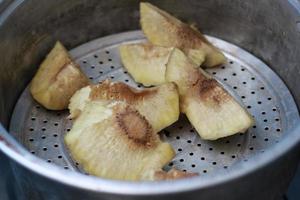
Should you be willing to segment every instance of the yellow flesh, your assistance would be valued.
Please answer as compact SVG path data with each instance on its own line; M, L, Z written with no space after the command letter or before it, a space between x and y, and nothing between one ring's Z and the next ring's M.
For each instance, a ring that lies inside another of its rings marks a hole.
M79 89L87 85L88 84L88 80L75 63L71 59L66 49L62 45L61 43L57 42L52 50L48 55L39 68L36 74L31 83L30 90L33 98L41 104L48 109L53 110L59 110L66 109L68 105L69 100L74 93Z
M194 28L193 28L177 19L168 13L156 7L149 3L143 3L143 1L140 5L140 21L142 29L144 33L150 42L156 45L168 47L175 47L180 49L188 55L195 63L198 67L202 62L205 67L211 67L222 64L226 61L225 57L218 49L208 42L202 34ZM203 63L204 59L206 61Z
M84 170L93 175L105 178L125 180L143 180L150 171L158 171L173 158L175 153L169 144L161 142L157 134L149 126L149 132L152 138L152 146L147 146L137 143L131 138L129 138L127 133L118 123L116 116L121 113L126 113L129 105L124 102L114 102L112 103L92 101L87 104L81 114L75 121L72 129L65 137L65 141L74 159L83 166ZM138 125L143 122L128 119L126 126L133 127L133 132L136 131L138 135L143 133L143 129Z
M139 44L129 44L123 45L119 48L122 61L123 65L132 76L136 82L141 83L146 86L157 85L161 84L165 82L165 77L166 63L167 65L169 55L173 48L168 48L155 46L145 43L141 43Z

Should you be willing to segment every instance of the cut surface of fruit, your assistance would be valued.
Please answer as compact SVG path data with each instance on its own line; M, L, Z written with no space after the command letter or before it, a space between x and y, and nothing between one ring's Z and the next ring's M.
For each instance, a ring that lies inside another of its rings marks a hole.
M125 180L143 180L146 174L150 171L158 171L174 157L175 153L171 146L167 143L161 142L157 133L153 129L151 125L144 116L140 114L137 110L125 102L119 101L92 101L87 103L80 116L76 119L70 132L65 137L65 142L72 156L83 168L87 172L93 175L105 178Z
M226 60L225 56L215 47L210 43L207 40L199 31L175 18L175 17L149 3L142 2L140 5L140 21L142 29L144 33L150 42L156 45L168 47L175 47L180 49L190 57L196 64L198 66L203 63L203 66L208 67L212 67L224 63Z
M89 84L88 80L84 74L81 71L79 67L71 58L67 51L60 42L57 42L54 47L40 66L38 70L31 83L30 91L34 99L48 109L53 110L61 110L67 108L71 97L77 90Z
M180 97L180 105L181 111L185 113L192 124L203 139L212 140L232 135L239 132L245 132L254 122L252 117L216 80L211 77L204 71L201 68L197 69L193 66L195 65L183 52L178 49L174 49L170 56L166 72L166 81L175 82L178 86Z
M146 86L157 85L165 83L165 75L166 65L168 61L169 56L173 48L169 48L157 46L155 46L149 43L140 43L138 44L131 44L121 45L119 48L122 62L124 66L134 79L137 82L141 83Z
M142 90L137 90L121 82L115 83L106 80L101 84L95 85L91 85L83 88L75 93L73 97L71 98L69 107L70 111L70 118L76 118L84 108L87 102L92 101L99 100L97 101L115 100L124 101L131 105L141 113L149 122L152 126L155 132L157 132L177 121L180 113L179 108L179 98L177 88L174 83L168 83L155 87Z

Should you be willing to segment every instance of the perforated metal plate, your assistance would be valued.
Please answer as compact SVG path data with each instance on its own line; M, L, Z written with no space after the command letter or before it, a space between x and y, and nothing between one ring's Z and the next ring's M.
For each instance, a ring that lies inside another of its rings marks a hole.
M256 122L245 134L239 134L215 141L205 141L200 138L185 116L181 116L179 121L161 132L162 139L171 143L177 154L173 160L166 168L173 166L179 169L205 174L215 173L219 170L227 170L233 167L236 162L246 162L252 156L259 153L263 153L266 148L279 142L284 131L293 126L298 118L298 113L294 102L289 92L278 77L263 63L245 51L224 41L211 37L207 37L210 41L224 52L228 59L228 63L219 67L207 70L237 99L242 102L254 117ZM68 111L55 112L46 110L33 100L27 87L21 96L15 108L11 122L10 130L25 147L34 154L44 159L48 162L59 165L67 169L80 170L78 164L73 162L66 150L64 144L64 134L70 130L73 121L67 120ZM118 50L118 46L123 43L145 41L143 34L139 31L133 31L98 39L78 47L70 51L75 60L79 63L83 71L95 84L107 79L123 82L137 88L143 89L142 85L135 83L122 66Z

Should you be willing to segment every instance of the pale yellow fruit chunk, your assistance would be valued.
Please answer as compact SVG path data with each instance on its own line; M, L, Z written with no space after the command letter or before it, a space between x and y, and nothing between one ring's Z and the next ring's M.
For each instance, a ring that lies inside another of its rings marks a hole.
M34 99L46 108L52 110L60 110L68 108L69 101L73 94L79 89L89 84L88 80L84 74L81 71L79 67L71 58L67 51L60 42L57 42L54 47L40 66L36 74L31 82L30 91Z

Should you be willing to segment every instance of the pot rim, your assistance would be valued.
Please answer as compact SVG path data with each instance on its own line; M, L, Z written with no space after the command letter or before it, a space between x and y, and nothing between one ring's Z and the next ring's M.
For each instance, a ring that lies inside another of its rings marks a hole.
M0 128L0 148L6 155L17 163L31 171L49 179L74 187L89 191L128 195L151 195L184 192L212 187L232 181L241 178L266 166L280 157L286 154L295 147L300 144L300 125L289 131L288 135L282 139L280 143L274 145L265 151L264 154L258 154L249 159L247 163L242 162L238 163L234 170L228 170L227 173L220 174L219 172L217 176L209 175L203 177L199 176L175 181L164 181L158 182L142 181L138 182L113 180L84 175L77 172L67 171L58 166L53 165L46 162L40 158L32 155L11 136L1 125Z
M223 173L208 175L173 181L149 182L145 181L135 182L127 181L111 180L84 175L77 172L67 171L62 168L46 162L40 158L33 155L29 152L12 137L4 128L0 123L0 150L15 162L33 172L46 178L74 187L89 191L128 195L152 195L183 192L202 189L226 183L250 174L268 165L268 164L285 155L295 147L300 144L300 120L298 115L297 123L298 125L285 133L281 141L277 144L269 148L262 154L258 154L249 159L247 163L241 162L236 165L233 170L229 169ZM15 0L0 16L0 26L7 18L12 13L25 1L23 0ZM300 3L294 0L289 0L289 3L294 6L300 14ZM280 79L280 84L286 87Z

